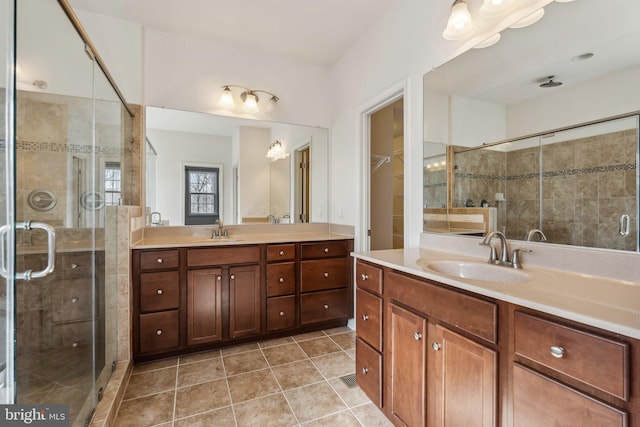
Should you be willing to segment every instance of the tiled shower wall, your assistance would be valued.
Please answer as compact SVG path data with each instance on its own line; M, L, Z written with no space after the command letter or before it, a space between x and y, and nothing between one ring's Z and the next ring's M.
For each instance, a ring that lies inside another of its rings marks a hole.
M505 230L508 237L514 239L523 239L529 229L540 227L551 242L557 243L615 249L635 250L637 243L636 210L637 206L636 171L636 156L638 149L637 130L628 130L552 144L542 146L542 221L539 220L540 181L539 158L540 151L537 147L503 153L491 150L476 150L455 154L454 206L461 207L470 198L477 207L483 198L498 209L498 230ZM619 234L619 219L624 212L631 218L629 235L624 237ZM506 201L494 201L497 192L504 193Z

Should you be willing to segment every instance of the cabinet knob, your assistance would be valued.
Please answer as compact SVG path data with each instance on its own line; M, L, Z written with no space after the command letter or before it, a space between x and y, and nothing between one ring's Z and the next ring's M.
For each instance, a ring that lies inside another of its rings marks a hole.
M232 274L230 277L231 280L235 280L235 274Z
M221 281L221 277L219 274L217 277L217 281Z
M163 330L159 329L156 331L156 335L160 336L161 334L162 336L162 331Z
M279 317L280 315L281 317L285 315L285 312L284 311L280 311L279 313Z
M279 280L280 283L282 283L286 280L282 277L280 277Z
M158 294L156 295L161 295L163 294L163 290L161 289L157 289L156 293Z
M71 268L74 269L78 267L78 265L74 263L72 265L71 263Z
M416 341L417 341L421 340L422 336L422 334L418 332L414 332L413 336Z
M325 304L323 305L324 309L329 309L329 305L327 304Z
M72 345L73 348L77 348L79 345L79 343L78 342L74 342Z
M368 315L363 315L361 316L363 321L368 321L369 317Z
M551 355L556 358L563 358L565 350L563 347L559 346L551 346L550 349Z
M324 272L323 274L325 278L328 278L329 277L329 273L328 272Z
M363 273L361 276L362 281L366 281L368 279L368 275L367 275Z
M324 248L324 253L329 253L329 248Z
M285 252L284 250L280 250L279 253L280 256L284 256Z
M361 370L363 374L367 374L368 372L368 368L364 367L363 366L362 370Z
M435 351L439 351L441 349L441 345L439 343L435 342L433 342L432 345L432 349Z
M77 297L73 297L71 300L72 305L73 304L77 303L79 299Z
M163 263L163 259L161 258L157 258L157 263Z

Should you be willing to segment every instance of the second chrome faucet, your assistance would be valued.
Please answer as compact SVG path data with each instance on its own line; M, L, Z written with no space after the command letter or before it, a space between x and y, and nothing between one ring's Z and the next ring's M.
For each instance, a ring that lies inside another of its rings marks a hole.
M521 269L522 265L520 261L521 256L520 255L521 252L531 252L531 249L519 248L514 249L511 258L509 257L508 248L508 244L505 234L499 231L492 231L486 235L480 245L487 246L490 248L490 254L488 262L492 264L509 267L517 269ZM490 243L495 235L499 238L501 247L500 250L500 256L498 259L496 248Z

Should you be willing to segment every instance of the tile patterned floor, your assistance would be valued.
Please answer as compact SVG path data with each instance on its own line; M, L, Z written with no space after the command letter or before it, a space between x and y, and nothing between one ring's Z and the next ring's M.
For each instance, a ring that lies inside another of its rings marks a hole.
M115 425L136 427L151 426L166 427L261 426L363 426L367 427L392 426L389 422L358 387L348 388L339 377L355 372L355 333L346 327L342 327L279 339L248 344L134 366Z

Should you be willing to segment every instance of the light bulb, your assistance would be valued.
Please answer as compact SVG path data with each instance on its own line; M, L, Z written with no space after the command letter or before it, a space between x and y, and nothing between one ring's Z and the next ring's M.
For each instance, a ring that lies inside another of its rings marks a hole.
M255 113L259 112L258 104L258 100L257 96L253 93L252 92L248 92L244 101L244 105L243 109L247 112L251 113Z
M443 37L448 40L458 40L463 38L471 32L473 28L473 22L466 3L464 0L457 0L453 5L451 9L451 14L448 21L447 26L443 33Z
M508 27L514 29L523 28L529 26L537 22L543 17L545 13L544 8L541 8L512 25Z
M491 17L503 15L510 11L516 2L513 0L484 0L482 5L479 10L479 14L484 17Z
M235 103L233 98L233 94L228 86L225 86L219 101L219 105L223 107L231 108L234 107Z

